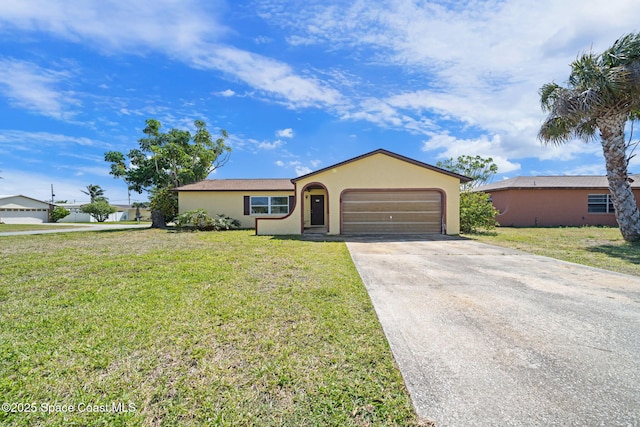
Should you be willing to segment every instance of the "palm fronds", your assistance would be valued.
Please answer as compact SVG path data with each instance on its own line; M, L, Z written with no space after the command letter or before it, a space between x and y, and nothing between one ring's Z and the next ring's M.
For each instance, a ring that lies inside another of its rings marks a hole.
M558 144L566 142L575 136L589 142L597 132L597 119L612 115L629 114L640 109L640 32L623 36L608 49L601 54L587 53L581 55L569 65L572 69L565 87L553 82L543 85L539 91L542 110L549 113L541 127L538 137L544 142Z

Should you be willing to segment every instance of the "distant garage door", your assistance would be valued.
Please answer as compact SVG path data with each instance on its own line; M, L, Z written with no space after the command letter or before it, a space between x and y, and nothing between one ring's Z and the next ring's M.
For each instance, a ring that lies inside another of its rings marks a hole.
M31 224L46 223L48 220L48 210L42 209L0 209L0 221L9 224Z
M442 233L442 197L440 192L431 190L346 190L342 196L342 234L364 234L429 233Z

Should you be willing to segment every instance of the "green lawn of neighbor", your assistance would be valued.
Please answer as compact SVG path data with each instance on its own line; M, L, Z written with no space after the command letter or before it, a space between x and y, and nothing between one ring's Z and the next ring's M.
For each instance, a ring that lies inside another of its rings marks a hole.
M215 233L179 233L162 230L141 229L137 230L2 237L0 248L0 397L12 406L0 413L0 426L411 426L420 424L364 287L343 242L315 242L253 235L252 230Z
M618 228L612 227L559 227L545 228L541 227L529 228L501 227L494 231L481 234L470 234L464 236L483 242L512 248L567 261L605 269L618 272L640 276L640 244L624 242Z

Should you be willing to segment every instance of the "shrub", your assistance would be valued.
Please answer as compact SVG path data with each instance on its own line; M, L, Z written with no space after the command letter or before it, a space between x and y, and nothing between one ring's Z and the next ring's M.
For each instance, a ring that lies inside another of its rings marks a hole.
M460 196L460 231L463 233L469 233L476 232L480 229L489 230L494 228L499 225L495 218L499 212L491 203L489 194L482 192L477 192L463 191Z
M227 230L234 229L238 229L240 226L240 221L231 218L223 214L219 214L213 219L214 229L217 231Z
M184 212L176 217L175 222L178 229L188 229L190 228L202 231L219 231L239 228L240 222L223 214L218 214L215 218L211 218L205 209L197 209Z
M110 205L106 199L97 199L89 204L81 205L81 212L89 214L95 219L99 222L103 222L107 220L110 214L117 212L117 208Z
M51 221L55 223L69 215L70 215L70 211L61 206L56 206L51 212Z
M162 213L165 222L174 221L178 213L178 194L170 189L166 188L152 190L152 193L149 206L152 211L157 211Z

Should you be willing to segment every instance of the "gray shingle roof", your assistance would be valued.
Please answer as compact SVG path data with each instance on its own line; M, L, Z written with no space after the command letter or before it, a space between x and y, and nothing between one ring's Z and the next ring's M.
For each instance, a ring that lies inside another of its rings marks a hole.
M569 189L576 188L598 188L607 189L609 186L606 176L519 176L514 178L508 179L477 187L474 191L495 191L511 189L559 188ZM640 188L640 175L629 175L633 181L630 185L634 188Z
M204 180L191 184L176 188L177 191L286 191L293 190L294 186L290 179L214 179L212 180Z

